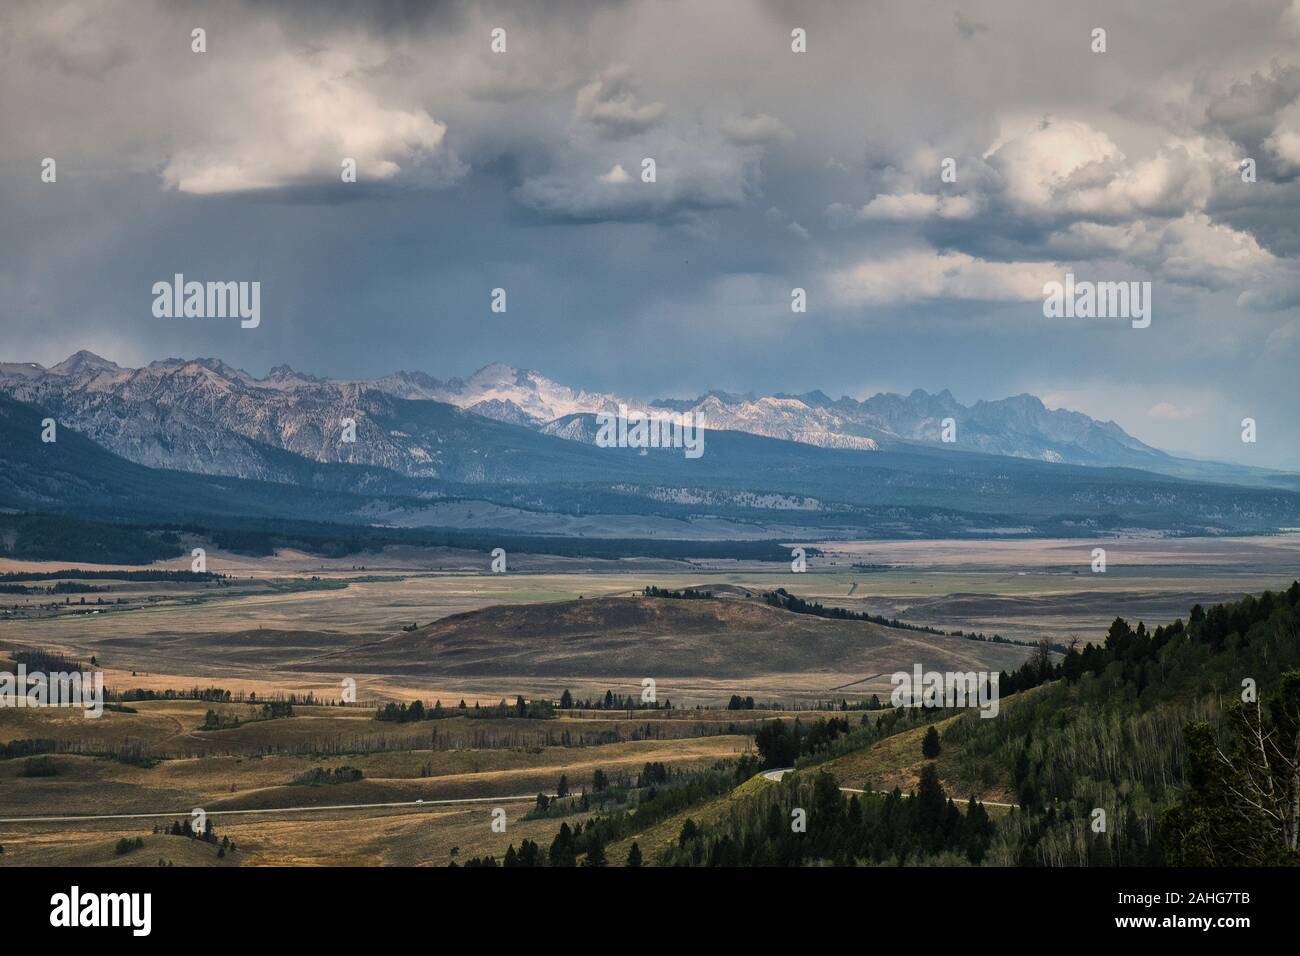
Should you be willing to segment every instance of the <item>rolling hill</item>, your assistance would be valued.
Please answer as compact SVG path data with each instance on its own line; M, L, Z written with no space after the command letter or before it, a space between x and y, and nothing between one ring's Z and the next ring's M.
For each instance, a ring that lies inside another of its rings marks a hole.
M420 629L322 657L300 667L305 670L454 677L477 676L671 678L695 677L731 680L774 674L825 674L827 689L845 682L910 669L917 661L935 669L994 670L1012 669L1029 654L1029 648L985 643L852 621L836 621L791 612L751 600L723 599L683 600L637 596L519 605L500 605L448 617Z

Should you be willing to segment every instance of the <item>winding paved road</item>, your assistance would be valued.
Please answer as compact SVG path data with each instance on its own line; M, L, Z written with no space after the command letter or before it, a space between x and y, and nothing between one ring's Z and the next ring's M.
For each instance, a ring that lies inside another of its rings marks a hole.
M253 814L263 814L402 807L423 807L481 803L495 803L526 800L535 801L538 794L524 795L431 800L418 799L414 801L399 802L250 809L216 810L205 810L206 816ZM147 813L0 818L0 824L81 822L86 821L189 817L193 810L184 810L164 813Z
M430 800L417 799L413 801L250 809L210 810L204 812L209 816L267 814L410 807L433 807L453 805L531 801L536 800L538 794ZM172 812L0 818L0 825L30 823L73 823L94 821L189 817L193 810L172 811ZM762 778L776 783L796 768L780 768L763 772ZM887 794L893 791L869 791L854 788L840 787L841 792ZM986 806L1016 809L1019 805L987 801L980 801Z

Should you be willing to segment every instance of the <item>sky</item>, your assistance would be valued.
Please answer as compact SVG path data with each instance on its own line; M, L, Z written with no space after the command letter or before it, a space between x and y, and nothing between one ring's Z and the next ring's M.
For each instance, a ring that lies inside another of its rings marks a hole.
M279 364L322 375L365 379L405 368L448 378L500 360L572 385L648 398L696 396L706 391L848 395L949 389L964 403L1028 392L1107 421L1166 451L1300 470L1296 375L1300 344L1300 0L1154 0L1081 4L1056 0L834 2L412 3L7 0L0 20L0 360L54 363L83 347L129 366L167 357L215 356L258 375ZM152 285L180 273L188 280L261 282L261 322L154 317ZM1044 286L1067 275L1093 282L1151 282L1152 322L1044 316ZM1241 442L1243 418L1256 419L1257 442ZM794 288L806 290L807 311L791 311ZM496 288L506 290L504 313L490 309ZM356 182L343 182L343 160L355 160Z

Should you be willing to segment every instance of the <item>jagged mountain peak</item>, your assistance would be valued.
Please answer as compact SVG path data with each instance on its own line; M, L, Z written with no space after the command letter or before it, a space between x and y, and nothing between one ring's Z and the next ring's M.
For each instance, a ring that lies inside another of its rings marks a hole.
M523 422L539 427L564 416L580 412L592 412L616 408L620 399L613 395L570 388L532 370L519 368L502 362L495 362L482 367L467 378L453 378L443 382L422 373L399 373L376 382L375 386L402 397L418 397L447 403L489 417L516 424Z
M163 371L187 370L191 372L202 369L233 380L250 381L255 381L248 373L230 366L219 358L207 357L198 357L189 359L173 357L152 362L145 368Z
M522 379L526 379L535 374L531 370L521 369L504 362L493 362L479 368L469 377L468 381L518 381Z
M277 388L287 388L301 386L312 386L327 383L328 379L297 371L287 364L281 364L270 369L266 376L257 383Z
M834 400L823 391L818 389L809 392L797 395L781 393L777 393L775 397L796 399L811 407L821 407L830 406L835 404Z
M48 370L52 374L72 375L103 371L117 372L123 369L115 363L86 349L77 351Z
M1003 399L989 400L979 399L971 408L990 407L1017 407L1047 411L1047 407L1038 396L1028 393L1020 393Z
M894 393L880 393L872 397L890 396L900 400L922 406L957 407L964 407L956 399L948 388L933 392L917 387L905 396Z

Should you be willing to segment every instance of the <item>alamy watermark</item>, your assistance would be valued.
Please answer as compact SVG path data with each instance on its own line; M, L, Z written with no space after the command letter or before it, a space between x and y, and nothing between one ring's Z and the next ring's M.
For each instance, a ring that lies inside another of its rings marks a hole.
M891 683L894 689L891 695L891 703L895 708L905 706L935 708L978 707L982 718L997 717L999 710L999 690L1000 674L988 672L949 672L923 671L921 664L916 664L911 674L902 670L891 675Z
M104 672L55 672L48 674L38 671L28 672L24 664L18 664L17 673L0 671L0 708L82 708L87 718L97 718L102 716L104 705Z
M49 919L50 925L55 928L102 927L121 927L130 928L134 937L148 936L151 931L152 896L149 892L115 893L82 892L79 886L73 885L68 893L56 893L50 898L51 911Z
M690 411L679 413L664 411L645 412L629 410L625 404L619 404L617 413L608 411L597 412L595 417L598 428L594 443L599 447L640 448L684 448L686 459L700 458L704 452L704 421L698 414Z
M257 328L260 324L260 281L185 281L183 274L176 273L172 282L163 280L154 283L150 291L155 297L152 308L153 315L158 318L241 318L241 328Z
M1072 273L1067 273L1064 282L1048 282L1043 287L1043 315L1049 318L1089 318L1130 319L1133 328L1138 329L1150 327L1152 314L1152 283L1147 281L1094 282L1089 280L1077 281Z

